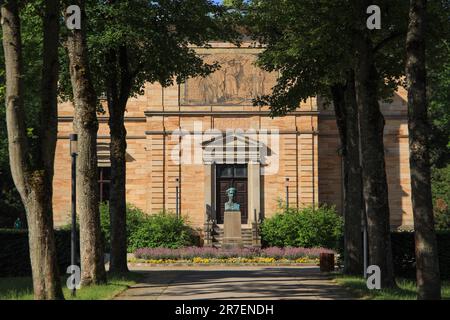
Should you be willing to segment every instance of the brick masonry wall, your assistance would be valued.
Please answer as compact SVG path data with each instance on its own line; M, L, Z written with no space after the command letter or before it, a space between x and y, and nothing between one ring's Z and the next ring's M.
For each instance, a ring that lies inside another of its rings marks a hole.
M164 88L156 84L146 84L144 94L129 100L126 113L127 143L127 202L131 203L148 213L155 213L164 209L175 211L175 178L180 178L180 206L182 214L186 216L192 225L199 227L203 226L205 210L204 206L205 180L204 165L196 163L179 165L172 160L178 156L177 146L179 141L171 133L180 127L188 131L206 130L212 128L224 131L228 129L276 129L280 131L279 168L277 174L262 176L261 181L261 209L264 216L269 217L276 212L279 199L285 200L285 177L289 177L289 199L291 207L322 203L335 204L340 212L342 204L341 161L338 155L339 141L334 117L332 111L313 98L301 104L297 111L302 112L272 119L265 114L254 114L255 111L267 111L269 107L237 106L179 106L179 86ZM386 117L385 139L387 172L388 176L392 227L412 226L412 211L411 207L405 91L400 90L391 103L385 103L381 106ZM70 206L70 163L68 135L72 132L72 120L73 108L70 103L60 103L59 108L59 127L55 166L54 189L54 206L55 226L69 222ZM99 116L99 142L109 142L108 113ZM252 112L236 116L210 114L218 111ZM163 113L181 111L203 111L205 114L185 115ZM224 43L215 43L217 47L225 47ZM318 102L320 115L316 112Z

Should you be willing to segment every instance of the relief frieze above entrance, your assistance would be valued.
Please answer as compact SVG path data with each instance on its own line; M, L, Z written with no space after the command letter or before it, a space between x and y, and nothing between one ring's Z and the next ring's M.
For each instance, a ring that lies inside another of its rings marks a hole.
M211 106L215 105L228 106L252 106L252 99L259 96L271 93L271 89L276 83L277 73L270 73L263 70L256 66L257 53L246 53L233 50L234 52L227 53L223 51L219 53L200 54L206 63L212 63L217 62L221 68L206 77L202 77L190 78L180 86L180 104L187 106Z

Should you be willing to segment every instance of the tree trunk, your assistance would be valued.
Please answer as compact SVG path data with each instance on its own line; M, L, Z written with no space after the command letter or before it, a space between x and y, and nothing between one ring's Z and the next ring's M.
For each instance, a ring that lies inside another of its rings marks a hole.
M22 197L27 213L30 255L33 282L34 298L38 300L45 299L64 299L58 269L53 226L52 201L52 187L48 172L36 170L28 177L29 191L25 198Z
M355 89L358 108L358 126L361 150L360 154L362 171L363 195L367 225L369 260L369 265L377 265L381 272L381 288L395 287L390 231L390 217L388 195L388 188L384 156L384 118L381 112L378 100L378 85L381 81L375 65L374 51L370 33L366 25L367 14L366 13L367 7L371 4L369 0L353 0L353 6L356 26L353 37L353 42L355 53Z
M89 67L86 39L86 19L83 0L73 2L81 7L82 19L82 29L69 31L67 42L67 48L69 59L70 74L73 91L75 110L74 122L75 130L78 134L77 185L77 210L80 216L80 235L81 279L82 285L87 285L104 283L106 280L100 224L97 161L97 140L98 122L96 114L97 98L93 85Z
M407 60L406 65L406 72L408 84L408 118L412 196L415 233L416 272L418 293L418 299L441 299L441 292L440 275L432 203L430 175L429 145L430 129L427 116L425 49L425 34L426 0L411 0L409 18L410 18L406 43Z
M362 181L359 152L359 144L358 121L356 99L354 83L354 73L350 70L346 85L336 85L331 88L336 117L336 121L340 136L344 176L344 273L351 275L361 275L363 271L362 237L361 228L361 221L363 212L362 189Z
M3 38L3 46L5 54L6 82L6 113L8 133L10 165L14 182L26 209L27 217L30 254L34 294L34 299L64 299L61 287L57 263L53 226L52 196L53 163L55 154L57 123L57 107L56 103L58 74L59 2L55 0L46 0L45 5L43 62L41 124L39 154L31 155L27 142L23 100L24 91L23 82L23 62L19 15L17 1L9 1L1 7Z
M111 238L111 247L110 272L115 273L124 273L128 272L127 261L127 245L126 222L126 149L126 131L124 123L124 114L129 92L122 92L122 84L118 89L117 72L117 54L115 50L111 50L108 57L111 67L108 77L107 84L108 88L107 93L108 98L109 122L111 140L110 147L111 171L110 200L109 206L111 226L110 230ZM125 73L122 70L120 83L123 84ZM119 61L119 63L128 64L128 61ZM126 69L127 66L120 65L120 68Z
M381 288L395 287L391 245L388 194L388 187L385 168L383 135L385 123L378 100L378 85L379 77L375 65L371 40L364 30L354 35L356 52L355 85L359 117L359 128L362 162L363 191L367 221L367 225L369 248L369 264L379 266L381 271Z
M126 170L126 130L124 124L124 113L119 110L111 111L117 107L113 105L108 105L110 112L110 120L109 120L111 140L110 148L111 156L111 175L110 198L111 241L111 253L110 272L117 273L123 273L128 271L127 262L127 245L126 222L126 197L125 192Z

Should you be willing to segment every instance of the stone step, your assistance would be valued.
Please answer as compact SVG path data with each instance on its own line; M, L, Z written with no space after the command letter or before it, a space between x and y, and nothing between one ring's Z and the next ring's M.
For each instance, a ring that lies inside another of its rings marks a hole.
M245 248L249 248L253 247L252 243L243 243L243 247ZM213 247L220 249L222 246L222 244L220 243L213 243Z
M252 237L253 235L253 233L242 233L242 235L241 233L242 237ZM213 236L223 236L223 233L218 233L220 234L213 234Z
M253 239L250 237L246 237L248 238L242 238L242 241L245 242L252 242ZM218 237L214 238L215 241L223 243L221 242L223 242L223 238L221 237Z
M253 231L250 229L246 230L241 230L241 233L244 234L251 234ZM215 231L216 230L212 231L217 234L223 234L224 231L223 230Z
M240 231L242 232L240 233L245 234L252 234L253 231L250 229L245 229ZM223 230L214 230L213 232L216 234L223 234Z
M212 238L213 244L212 242L213 247L220 248L222 247L224 231L222 226L215 225L213 228L212 233ZM245 227L241 229L242 241L243 247L247 248L252 247L253 247L253 232L252 228L246 227Z
M213 228L213 231L219 232L223 232L225 230L222 228ZM252 228L242 228L241 231L244 232L251 232L252 230Z

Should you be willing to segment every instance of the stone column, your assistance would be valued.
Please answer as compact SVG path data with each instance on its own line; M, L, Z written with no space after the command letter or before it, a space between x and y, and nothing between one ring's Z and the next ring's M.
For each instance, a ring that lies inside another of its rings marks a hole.
M261 208L260 207L260 163L257 161L250 161L248 164L248 193L249 197L248 201L249 205L249 217L248 224L252 224L255 220L255 211L256 209L257 220L259 217Z
M204 166L205 173L204 178L204 238L204 246L212 246L212 237L211 233L213 225L212 221L215 217L213 206L213 194L214 190L213 187L214 177L213 173L214 166L208 162Z
M213 192L212 188L213 178L213 171L212 173L213 165L211 164L205 164L204 167L205 172L204 179L204 221L206 222L208 219L208 215L209 213L211 219L215 218L214 217L212 208L213 206Z

